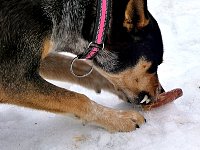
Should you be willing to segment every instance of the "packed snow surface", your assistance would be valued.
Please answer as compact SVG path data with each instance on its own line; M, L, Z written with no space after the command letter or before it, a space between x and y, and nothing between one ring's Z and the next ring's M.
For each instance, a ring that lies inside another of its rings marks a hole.
M152 111L146 112L141 112L147 120L147 123L142 126L134 132L126 133L116 133L112 134L102 129L92 125L83 126L80 121L67 116L65 116L8 105L0 105L0 150L73 150L77 149L84 150L168 150L200 150L200 144L200 62L200 22L199 18L200 10L200 0L148 0L149 8L150 11L158 21L162 32L165 50L163 64L159 66L159 79L166 91L179 87L183 89L184 95L173 103L164 106ZM86 94L90 98L103 105L119 109L134 109L128 104L123 102L115 96L106 92L99 95L92 91L90 91L79 86L65 83L52 81L56 85Z

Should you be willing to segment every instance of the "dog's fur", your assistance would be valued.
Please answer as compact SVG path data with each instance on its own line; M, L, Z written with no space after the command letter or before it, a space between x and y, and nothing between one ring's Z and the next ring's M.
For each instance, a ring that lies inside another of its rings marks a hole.
M0 0L0 99L0 103L6 103L64 114L71 113L87 121L96 123L110 131L132 131L144 122L144 118L138 113L134 111L119 111L102 106L92 101L84 95L54 86L43 79L45 77L50 79L67 81L81 85L99 92L103 89L119 95L123 100L132 102L136 101L140 102L146 93L153 101L160 91L159 81L157 75L157 66L162 63L163 47L160 31L157 23L147 9L147 0L112 0L112 10L110 24L104 50L99 52L95 58L89 63L95 65L95 70L88 77L82 78L77 78L72 75L69 70L72 58L55 53L55 51L67 51L77 55L82 53L92 39L94 26L96 17L96 0ZM74 66L76 73L80 74L88 71L91 66L83 61L78 61Z

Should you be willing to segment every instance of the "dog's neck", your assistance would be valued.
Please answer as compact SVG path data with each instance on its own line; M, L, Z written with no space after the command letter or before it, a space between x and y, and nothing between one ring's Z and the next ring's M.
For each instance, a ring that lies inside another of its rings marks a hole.
M78 55L82 54L87 49L88 45L92 39L94 32L93 34L93 29L95 24L96 16L96 9L97 1L95 0L87 0L83 2L79 0L69 0L62 4L60 4L64 2L53 1L49 1L43 0L47 4L43 4L49 8L44 7L44 9L52 21L53 25L53 29L52 31L51 38L53 42L54 47L53 50L58 51L66 51ZM99 67L105 71L109 71L113 70L118 63L117 58L118 58L117 54L113 52L106 49L102 50L100 50L93 60L94 64L98 67ZM62 11L57 11L56 7L62 7ZM50 5L52 7L49 9ZM61 18L58 16L62 16Z

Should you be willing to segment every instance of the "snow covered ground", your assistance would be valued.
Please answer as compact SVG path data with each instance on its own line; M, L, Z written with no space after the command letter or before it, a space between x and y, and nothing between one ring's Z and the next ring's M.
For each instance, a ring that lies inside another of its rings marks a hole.
M0 150L73 150L77 149L84 150L168 150L200 150L200 66L199 60L200 54L200 20L198 20L200 12L200 0L148 0L149 5L149 9L158 21L162 32L165 47L164 62L159 69L159 74L160 80L164 88L168 90L178 87L182 88L184 92L184 96L173 103L149 112L141 112L147 120L147 123L135 131L130 133L119 133L111 134L104 130L91 125L84 126L77 120L67 117L44 112L27 109L14 106L0 105ZM59 82L53 82L57 85L87 94L92 99L103 105L115 108L131 109L131 106L119 100L117 97L105 92L100 95L94 93L81 87Z

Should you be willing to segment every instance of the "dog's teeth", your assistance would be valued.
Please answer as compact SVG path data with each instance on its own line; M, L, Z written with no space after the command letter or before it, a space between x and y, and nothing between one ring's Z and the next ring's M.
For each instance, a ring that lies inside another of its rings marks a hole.
M141 104L147 101L148 100L148 96L146 94L145 96L141 102L140 101Z
M148 99L146 100L146 104L150 103L150 101L152 100Z
M140 103L142 104L143 103L147 100L143 99Z

